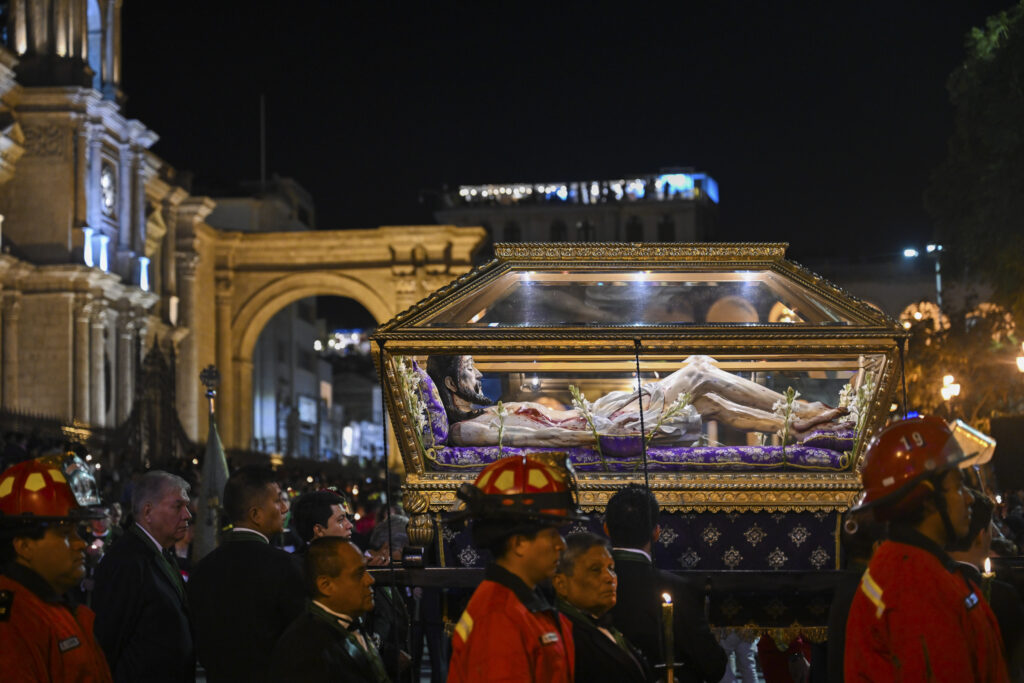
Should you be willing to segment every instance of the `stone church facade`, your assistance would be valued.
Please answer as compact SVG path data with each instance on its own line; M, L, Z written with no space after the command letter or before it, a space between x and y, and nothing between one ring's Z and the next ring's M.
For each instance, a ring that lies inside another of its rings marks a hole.
M141 121L126 119L121 110L120 0L16 0L0 4L6 12L5 44L0 46L0 379L1 414L45 416L87 435L122 427L141 403L163 400L145 386L146 401L138 400L145 356L155 348L169 360L174 411L184 437L193 442L205 440L208 413L198 375L204 366L217 363L223 377L219 405L225 447L251 448L252 347L262 325L283 306L304 296L339 294L357 299L380 323L470 268L484 234L475 228L432 227L253 235L215 230L204 221L216 205L209 197L194 196L176 180L176 171L150 150L159 137Z

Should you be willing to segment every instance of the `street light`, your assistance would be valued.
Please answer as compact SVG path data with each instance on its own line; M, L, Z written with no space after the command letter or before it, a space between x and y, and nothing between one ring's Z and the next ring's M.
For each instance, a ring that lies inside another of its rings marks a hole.
M948 402L951 398L959 396L961 391L961 387L959 383L956 383L953 375L945 375L943 378L943 385L940 390L943 400Z
M1016 359L1018 370L1022 373L1024 373L1024 355L1019 355ZM1024 341L1021 345L1022 349L1022 354L1024 354Z
M941 259L940 254L944 248L939 244L926 244L926 253L935 259L936 302L937 306L942 309L942 293L940 261ZM902 251L905 258L916 258L921 255L918 250L914 248L907 248Z

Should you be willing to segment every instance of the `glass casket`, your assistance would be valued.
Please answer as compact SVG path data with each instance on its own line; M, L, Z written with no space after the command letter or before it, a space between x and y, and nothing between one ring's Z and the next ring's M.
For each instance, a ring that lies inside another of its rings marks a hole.
M379 328L375 335L387 404L406 470L405 496L412 512L432 516L453 506L457 487L495 459L523 453L567 454L576 470L581 508L599 512L613 492L627 482L648 482L664 509L658 563L672 569L820 570L837 567L837 514L848 507L860 488L857 468L868 437L886 423L898 380L904 329L894 320L784 257L786 244L497 244L495 260L454 281ZM443 530L448 566L477 566L482 559L460 533Z

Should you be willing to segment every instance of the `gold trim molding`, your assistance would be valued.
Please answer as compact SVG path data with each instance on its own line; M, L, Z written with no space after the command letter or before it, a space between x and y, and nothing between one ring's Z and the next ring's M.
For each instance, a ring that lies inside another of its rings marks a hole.
M676 261L681 259L719 262L724 261L758 261L784 258L788 243L670 243L666 244L608 243L498 243L493 246L497 258L521 261L558 261L564 259L584 261Z
M848 472L814 476L795 474L791 472L778 472L770 475L688 474L665 477L652 476L650 484L663 510L670 512L758 512L845 511L851 506L860 489L859 480L856 474ZM474 475L451 474L447 476L429 475L425 477L411 475L403 488L410 493L415 492L427 500L431 512L448 511L456 502L455 490L464 481L472 481ZM580 507L587 512L602 511L615 491L630 483L643 483L642 476L614 474L606 474L603 479L579 478L578 499Z

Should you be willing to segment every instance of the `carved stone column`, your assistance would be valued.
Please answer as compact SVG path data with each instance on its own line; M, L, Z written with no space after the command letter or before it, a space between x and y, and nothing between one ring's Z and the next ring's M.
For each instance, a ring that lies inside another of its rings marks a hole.
M98 308L90 322L91 327L90 332L90 424L94 427L105 427L106 388L105 373L106 358L104 333L107 323L107 312Z
M85 123L88 143L88 159L89 171L86 175L87 190L88 194L86 219L89 226L95 228L101 224L103 210L102 201L99 185L102 168L102 136L104 129L101 124Z
M118 193L117 220L119 227L117 239L117 251L132 250L134 233L133 226L132 201L133 193L133 173L135 165L135 157L131 145L122 143L119 147L119 158L117 179L118 187Z
M185 327L189 333L180 341L176 380L178 389L176 393L178 413L186 434L195 441L199 440L199 407L200 391L198 380L198 352L196 334L196 311L195 288L196 269L200 258L196 253L180 252L176 256L176 262L178 278L178 291L180 296L178 321L179 327Z
M90 320L93 310L93 305L81 300L76 303L75 310L73 390L74 406L73 417L87 424L90 420L90 379L89 362Z
M240 409L232 412L237 416L238 436L238 445L242 448L253 448L252 439L252 413L253 399L252 394L253 362L236 359L234 364L237 369L238 375L235 394L236 398L236 404Z
M216 324L217 336L216 343L218 367L221 373L222 381L220 388L221 408L219 424L223 441L229 447L236 447L235 417L239 409L237 395L235 391L235 374L232 363L231 342L231 313L233 290L232 281L230 275L216 274ZM251 410L251 406L245 407Z
M145 170L145 150L140 148L133 149L131 166L132 194L131 200L132 214L130 223L132 232L132 249L137 256L145 255L146 235L146 213Z
M19 399L18 374L18 345L19 321L21 305L20 296L9 293L4 296L3 302L2 355L3 366L2 399L4 408L16 409Z
M116 424L121 424L128 418L133 402L135 340L136 324L128 311L120 313L118 321L117 356Z

